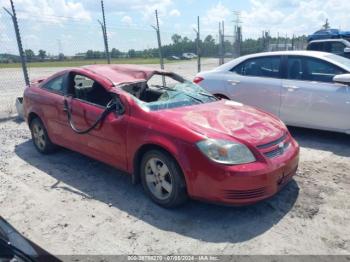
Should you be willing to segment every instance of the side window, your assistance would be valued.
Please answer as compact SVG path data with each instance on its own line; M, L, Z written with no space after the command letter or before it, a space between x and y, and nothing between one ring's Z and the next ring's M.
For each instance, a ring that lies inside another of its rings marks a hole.
M43 84L43 88L52 91L62 93L64 92L64 84L63 86L64 75L62 75L50 81L44 85Z
M240 75L243 75L243 70L245 62L243 62L239 64L232 69L231 68L231 72L234 72Z
M290 56L288 57L287 68L287 79L297 80L301 80L302 78L303 73L302 70L302 58L300 57L294 57Z
M312 81L327 82L331 82L334 80L332 80L335 75L344 73L344 70L343 70L336 66L331 64L331 63L317 59L311 58L304 58L305 60L305 66L306 66L304 74L303 73L303 78L306 80Z
M92 86L93 88L94 81L84 76L80 75L75 75L74 80L74 95L75 97L83 100L87 100L88 94L88 93L92 91Z
M315 42L317 43L312 43L308 46L307 50L318 51L324 51L323 44L322 42Z
M280 57L278 56L274 56L272 57L266 57L256 58L250 59L244 62L243 62L231 70L231 71L241 75L250 76L268 77L273 78L279 78L280 76L280 71L279 73L280 65Z
M336 54L343 54L344 52L345 45L343 43L339 42L335 42L331 43L331 48L330 52Z
M71 83L74 87L69 90L73 90L74 97L84 101L92 103L97 105L106 106L111 99L112 99L112 95L107 91L106 91L104 87L96 81L85 76L77 74L73 76Z

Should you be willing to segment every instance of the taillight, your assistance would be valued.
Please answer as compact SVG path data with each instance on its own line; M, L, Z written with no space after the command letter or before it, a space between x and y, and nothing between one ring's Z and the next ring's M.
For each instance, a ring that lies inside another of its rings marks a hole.
M201 77L198 76L194 78L193 81L195 84L199 84L200 82L204 80L204 79L205 78Z

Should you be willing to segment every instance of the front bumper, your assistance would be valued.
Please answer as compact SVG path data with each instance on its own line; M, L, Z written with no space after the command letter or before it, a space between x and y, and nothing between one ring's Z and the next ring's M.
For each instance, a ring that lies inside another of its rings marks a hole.
M220 165L208 160L204 155L194 148L190 151L191 157L187 160L188 168L184 168L187 184L188 192L191 197L197 199L212 202L235 205L245 205L252 204L271 197L283 188L292 178L296 173L299 161L299 146L293 139L288 149L283 155L281 155L274 158L243 165L231 166Z

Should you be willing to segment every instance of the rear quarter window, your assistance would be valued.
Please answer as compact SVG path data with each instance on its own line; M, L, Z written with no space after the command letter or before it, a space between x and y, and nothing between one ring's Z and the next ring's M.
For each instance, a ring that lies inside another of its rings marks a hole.
M63 93L64 91L64 83L63 85L64 79L64 75L61 75L51 80L43 85L42 86L44 89L58 93Z

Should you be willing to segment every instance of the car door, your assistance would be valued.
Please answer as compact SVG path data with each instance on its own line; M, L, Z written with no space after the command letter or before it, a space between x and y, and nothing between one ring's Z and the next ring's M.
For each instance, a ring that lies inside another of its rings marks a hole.
M350 120L349 116L350 108L350 98L349 87L335 83L332 80L335 75L344 73L344 70L326 61L316 58L301 56L289 56L287 60L287 72L286 79L283 80L282 89L281 116L280 116L283 121L290 125L323 129L328 130L346 130L350 128Z
M45 124L49 134L50 138L54 143L62 145L67 142L62 134L64 134L65 130L65 124L61 121L62 119L63 108L66 91L65 87L66 75L67 74L63 73L42 84L41 87L42 91L38 94L40 97L40 105L42 109L43 115L43 120Z
M275 55L277 56L271 56L251 58L242 62L225 74L226 88L226 92L230 99L249 105L257 107L278 116L280 107L280 96L282 80L281 79L281 56Z
M77 144L79 144L75 150L121 169L126 170L126 142L127 120L128 116L126 114L118 115L117 112L112 112L94 129L86 134L78 134L72 129L67 120L67 125L70 130L69 134L75 139ZM72 124L79 130L85 130L92 126L95 122L105 110L108 103L112 98L112 94L107 91L104 86L90 77L80 74L70 74L70 96L66 98L69 109L71 113Z

